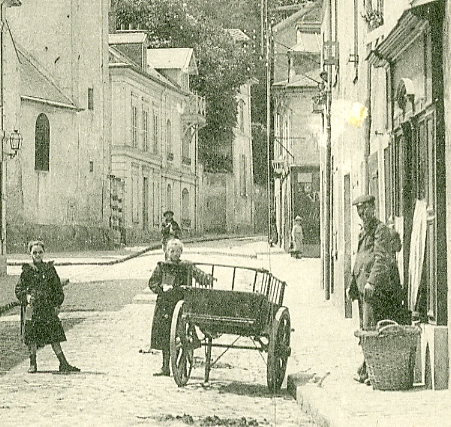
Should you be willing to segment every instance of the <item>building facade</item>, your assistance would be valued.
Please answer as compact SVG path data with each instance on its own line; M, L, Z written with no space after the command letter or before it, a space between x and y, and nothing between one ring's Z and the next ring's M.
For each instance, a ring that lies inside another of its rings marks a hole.
M274 158L272 162L274 181L274 216L279 238L279 244L286 250L290 248L291 231L295 216L301 216L305 242L319 244L320 230L319 194L320 188L320 163L319 138L321 134L321 117L313 111L314 101L318 95L318 86L321 82L320 75L320 23L321 7L314 3L306 3L300 10L278 24L273 28L274 58L274 79L271 96L273 101L274 127Z
M378 217L383 221L393 222L403 241L403 250L397 255L407 305L422 328L421 343L417 354L416 380L433 389L449 388L449 324L448 307L450 299L448 285L450 274L448 266L451 259L449 232L450 199L445 188L449 185L450 165L448 108L450 104L447 86L449 78L450 46L449 34L450 16L449 3L444 1L415 0L396 2L369 1L343 1L336 3L325 1L323 5L323 63L327 78L326 98L330 96L331 108L325 107L324 121L331 123L331 132L324 136L325 143L322 153L322 172L330 171L330 179L322 182L332 200L330 204L323 200L323 207L329 206L330 223L322 225L331 229L328 245L333 255L324 271L326 294L349 316L357 315L343 295L349 280L359 232L359 220L351 205L353 198L367 192L375 196ZM348 16L353 16L351 26Z
M193 49L148 49L146 34L139 32L122 31L110 35L110 73L112 92L112 163L111 180L113 191L112 202L112 227L122 233L121 239L123 243L141 242L152 237L158 237L164 210L172 210L185 235L199 230L198 216L199 194L199 168L197 158L197 134L199 127L205 125L205 100L189 91L189 75L197 72Z
M40 237L48 243L49 248L58 249L108 246L111 242L109 230L108 179L110 163L110 123L108 67L108 20L109 2L105 0L74 0L50 1L43 7L41 2L33 0L6 10L9 31L3 30L5 66L2 82L5 92L5 129L17 129L23 137L22 147L15 157L4 162L5 178L5 209L8 251L23 251L29 239Z

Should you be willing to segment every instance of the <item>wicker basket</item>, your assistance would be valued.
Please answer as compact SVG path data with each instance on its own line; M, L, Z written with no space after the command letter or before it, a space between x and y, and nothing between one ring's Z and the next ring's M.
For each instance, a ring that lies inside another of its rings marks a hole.
M373 388L379 390L406 390L413 387L413 383L415 359L418 338L421 331L419 327L415 326L402 326L391 320L384 320L377 323L376 331L365 331L359 330L355 332L355 336L359 337L363 351L367 367L368 375Z

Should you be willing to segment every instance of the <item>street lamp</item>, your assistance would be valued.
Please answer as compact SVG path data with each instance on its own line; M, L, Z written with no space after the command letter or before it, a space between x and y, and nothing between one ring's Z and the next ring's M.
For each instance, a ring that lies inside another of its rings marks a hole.
M23 137L17 129L15 129L11 134L9 138L9 140L10 146L13 152L12 153L8 153L11 158L16 156L18 151L21 147L23 141Z
M17 154L21 147L23 141L23 137L16 128L9 136L4 132L2 152L3 153L2 160L4 161L8 158L14 158ZM8 143L12 151L10 152L6 152L5 147Z

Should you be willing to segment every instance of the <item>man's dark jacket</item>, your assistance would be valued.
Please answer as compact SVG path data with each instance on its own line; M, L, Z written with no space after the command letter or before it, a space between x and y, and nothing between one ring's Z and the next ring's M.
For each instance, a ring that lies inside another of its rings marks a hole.
M353 299L358 299L362 300L364 292L365 284L368 283L374 286L374 295L370 302L373 307L375 320L376 322L387 318L394 320L400 320L402 301L402 290L396 258L393 248L393 237L389 228L383 223L374 217L360 232L357 252L350 287L350 297Z

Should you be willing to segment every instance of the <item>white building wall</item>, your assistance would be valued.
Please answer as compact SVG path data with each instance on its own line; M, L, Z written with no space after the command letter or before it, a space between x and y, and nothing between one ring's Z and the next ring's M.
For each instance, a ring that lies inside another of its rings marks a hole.
M188 96L176 89L166 86L130 69L117 68L113 66L110 71L112 88L113 122L113 165L112 174L125 180L125 188L123 212L127 240L138 239L143 235L159 233L159 226L162 220L162 213L167 209L173 209L175 218L182 227L182 193L185 188L189 194L189 209L190 229L195 225L195 206L196 185L194 173L196 148L190 149L191 165L182 165L182 104L187 101ZM143 231L143 189L144 177L148 177L149 192L147 201L148 211L148 227ZM132 147L132 102L136 105L138 112L138 147ZM143 151L142 116L143 108L149 111L148 133L148 151ZM158 132L157 151L154 150L154 112L158 118ZM168 143L168 134L167 123L169 119L171 124L170 132L172 143ZM168 201L168 185L171 189L170 201ZM172 161L167 155L173 154ZM194 140L193 145L198 141Z
M67 219L62 213L70 205L72 223L107 226L108 213L105 209L106 183L109 168L110 120L107 46L109 1L105 0L51 0L43 6L41 1L31 0L9 11L10 16L8 20L15 43L33 56L43 67L49 77L80 110L76 113L70 113L36 103L32 106L23 101L19 127L24 129L23 165L20 174L27 177L22 191L29 196L23 198L25 221L33 221L32 213L36 207L32 194L39 189L40 200L51 200L57 208L39 213L48 224L64 224ZM41 112L49 113L51 134L50 139L50 170L47 174L34 172L34 126L37 115ZM93 88L94 110L87 110L88 88Z

